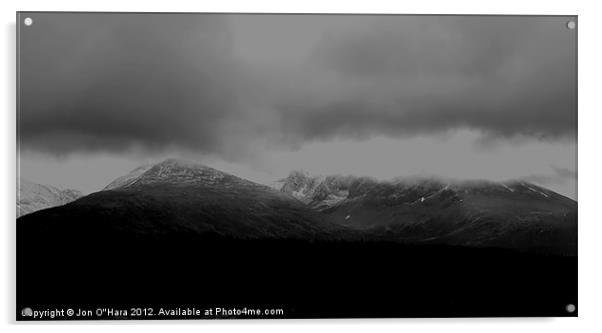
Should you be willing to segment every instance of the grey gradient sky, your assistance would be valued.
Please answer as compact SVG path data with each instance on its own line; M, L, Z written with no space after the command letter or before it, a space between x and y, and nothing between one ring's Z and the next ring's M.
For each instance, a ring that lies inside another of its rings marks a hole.
M365 175L383 179L417 175L457 178L527 179L576 199L576 31L565 27L571 17L271 15L105 14L30 14L35 23L30 27L21 26L20 52L21 106L20 122L21 176L39 182L93 192L138 165L170 157L190 158L255 181L268 182L298 168L321 174L339 173Z

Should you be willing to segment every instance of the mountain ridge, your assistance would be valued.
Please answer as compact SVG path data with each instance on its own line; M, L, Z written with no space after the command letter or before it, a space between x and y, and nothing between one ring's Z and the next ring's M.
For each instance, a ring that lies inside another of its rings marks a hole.
M342 228L319 220L315 213L293 198L273 189L200 164L179 160L169 159L153 165L135 177L127 177L121 186L112 186L108 189L93 193L67 206L49 210L43 214L35 214L19 222L30 226L33 231L39 228L56 228L56 232L83 234L122 234L126 237L143 237L168 233L195 235L209 234L239 238L270 238L325 239L333 237ZM87 224L80 224L78 220L86 220Z
M339 200L334 201L335 204L342 199L339 192L346 191L349 187L355 190L347 195L356 196L363 192L361 186L365 190L367 185L390 185L395 186L404 185L409 186L418 185L444 188L460 190L481 190L499 187L499 189L510 192L527 190L545 197L553 196L560 197L576 202L572 199L542 186L519 179L512 179L500 181L481 179L473 179L463 180L421 176L397 177L387 180L380 180L366 176L342 175L338 174L328 175L314 175L302 170L292 170L287 177L274 181L271 186L280 191L290 194L304 203L311 203L315 206L317 200L323 200L332 192L337 195Z
M64 225L61 220L72 220L70 227L77 229L83 227L75 221L82 219L98 220L98 225L85 225L83 232L123 232L137 234L159 234L168 230L196 234L215 234L223 236L249 238L266 238L327 239L389 241L413 244L440 244L476 247L492 247L571 255L576 253L577 202L549 190L526 182L461 181L452 183L430 178L398 178L391 181L380 181L367 177L343 176L325 176L315 177L303 172L294 171L275 188L253 182L198 163L171 159L151 165L139 167L112 182L102 191L91 194L73 203L37 215L38 223L42 224L44 219L53 219L58 227Z
M312 176L307 173L294 171L282 181L280 190L294 197L323 214L325 219L333 223L349 227L387 239L394 239L398 241L424 243L441 243L454 245L533 249L540 249L545 252L576 254L577 234L577 202L546 188L520 180L513 180L501 182L482 180L447 180L421 177L399 178L388 181L380 181L366 177L342 176Z
M50 185L44 185L35 183L25 179L21 178L17 184L17 191L18 195L17 200L17 217L32 213L36 211L69 203L83 196L83 193L77 190L71 189L65 189Z

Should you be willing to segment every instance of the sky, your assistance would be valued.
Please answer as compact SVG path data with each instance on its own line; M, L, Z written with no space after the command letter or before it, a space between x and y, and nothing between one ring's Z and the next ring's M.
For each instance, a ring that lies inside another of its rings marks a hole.
M264 184L286 176L291 170L304 170L316 174L350 174L386 179L419 175L457 179L528 180L576 199L577 110L576 105L576 31L566 28L572 17L337 15L102 14L33 13L33 25L20 27L19 53L20 105L18 132L20 176L34 182L94 192L139 165L174 157L196 161Z

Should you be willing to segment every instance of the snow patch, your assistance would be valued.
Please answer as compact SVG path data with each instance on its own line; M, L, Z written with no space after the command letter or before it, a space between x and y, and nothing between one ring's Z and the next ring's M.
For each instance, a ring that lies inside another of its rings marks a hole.
M338 193L334 194L330 194L323 202L325 206L330 207L337 205L340 202L344 200L348 197L348 191L339 191Z
M531 187L525 185L528 189L536 193L540 194L545 197L547 197L545 198L549 197L548 195Z

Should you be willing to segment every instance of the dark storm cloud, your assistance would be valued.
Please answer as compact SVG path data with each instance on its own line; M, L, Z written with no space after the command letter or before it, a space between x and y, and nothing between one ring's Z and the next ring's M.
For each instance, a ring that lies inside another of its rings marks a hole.
M397 137L443 132L459 128L477 129L494 138L520 136L551 140L574 136L576 127L575 92L575 32L566 28L568 18L552 17L294 16L148 15L52 15L34 17L35 25L21 30L21 138L24 148L61 153L96 150L120 151L135 146L155 150L174 146L205 153L229 154L248 148L260 140L297 147L308 141L327 140L337 137L366 138L377 135Z
M74 150L123 150L134 144L151 149L174 145L209 151L219 148L218 124L233 108L233 92L236 88L236 81L232 80L233 69L228 62L230 43L227 28L220 16L165 15L55 15L35 17L35 24L30 30L23 29L21 49L21 137L25 146L58 152L68 152Z
M311 98L282 105L284 122L289 130L305 138L325 138L334 134L364 136L379 133L402 136L444 131L455 128L471 128L481 130L491 137L523 135L546 139L574 136L576 129L576 48L574 32L566 28L567 18L497 17L384 17L378 20L367 18L356 18L356 24L328 34L316 48L313 60L322 72L335 76L339 87L334 95L326 88Z

